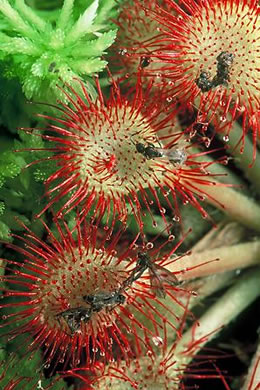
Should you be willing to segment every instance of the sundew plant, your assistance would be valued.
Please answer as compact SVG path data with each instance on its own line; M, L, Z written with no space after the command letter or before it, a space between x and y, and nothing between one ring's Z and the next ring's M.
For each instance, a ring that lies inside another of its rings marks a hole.
M260 346L259 342L260 284L260 142L260 7L255 0L0 0L0 124L1 128L0 157L0 289L0 390L109 390L182 390L191 389L260 390Z

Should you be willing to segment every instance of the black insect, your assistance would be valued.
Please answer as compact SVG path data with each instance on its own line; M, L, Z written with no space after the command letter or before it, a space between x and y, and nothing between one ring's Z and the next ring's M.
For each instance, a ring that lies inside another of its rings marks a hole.
M211 76L209 72L202 71L199 76L195 81L195 82L199 88L200 88L202 92L208 92L213 86L212 87L212 82L210 79Z
M147 269L149 270L150 282L152 290L158 298L165 298L166 294L165 289L163 284L166 283L170 285L175 286L179 283L177 277L172 273L164 267L157 264L151 260L147 252L138 252L138 258L136 267L133 271L129 281L131 284L135 281L140 278Z
M151 64L151 60L150 58L146 56L142 56L141 59L140 64L141 68L145 68L145 67L149 66L150 62Z
M92 313L92 309L80 306L80 307L73 308L57 314L56 317L57 317L59 321L61 317L65 320L71 332L71 334L73 334L79 330L80 330L81 326L81 322L87 323L91 318Z
M91 319L93 313L99 312L104 308L112 309L116 306L125 302L125 296L121 293L128 285L128 280L120 289L112 292L100 292L96 294L83 296L83 300L90 306L88 308L80 306L75 308L69 309L56 315L60 320L61 316L66 322L72 334L80 330L81 322L88 323Z
M230 67L233 64L235 56L233 53L226 52L224 51L219 54L216 59L218 63L218 66L226 67Z
M92 311L93 312L97 312L101 311L104 307L113 309L116 306L125 302L125 296L121 294L121 290L122 292L123 290L122 286L120 289L112 292L99 292L96 294L83 296L83 300L88 304L89 304Z
M227 52L222 52L216 57L217 65L217 71L215 75L211 81L210 78L211 76L209 72L202 71L199 76L195 81L195 82L202 92L207 92L211 89L216 87L220 85L228 86L228 82L230 81L230 69L233 63L235 56L234 54Z
M184 149L182 148L171 148L171 149L156 147L151 143L147 143L147 146L141 143L135 143L135 145L137 152L143 155L146 159L161 158L168 158L169 161L174 165L178 164L179 165L183 165L187 159L187 155Z
M147 159L151 159L159 157L163 157L162 149L160 148L155 147L152 143L147 143L147 147L145 144L140 143L136 143L135 145L137 152L141 154Z
M235 56L234 54L227 52L221 52L216 59L217 61L217 73L215 77L213 79L212 83L218 85L222 84L223 85L227 85L230 80L230 67L232 66Z

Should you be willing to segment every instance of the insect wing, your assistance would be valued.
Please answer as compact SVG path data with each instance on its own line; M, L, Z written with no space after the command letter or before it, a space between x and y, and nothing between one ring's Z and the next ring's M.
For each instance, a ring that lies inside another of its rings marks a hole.
M152 270L154 269L149 268L150 282L151 288L155 295L160 298L164 298L166 297L166 293L164 288L163 283L156 271Z
M165 298L166 296L165 288L164 287L164 283L168 284L172 286L176 286L177 283L178 285L178 280L176 276L168 270L162 266L153 264L153 266L149 268L150 278L151 287L154 291L155 295L160 298Z
M160 280L164 283L166 283L172 286L176 286L179 282L176 276L166 268L156 264L156 265L152 266L154 267L154 271L157 275Z
M165 149L161 148L157 148L158 152L160 152L162 156L163 157L167 157L172 163L176 163L181 165L184 164L187 158L187 155L184 149L183 148Z

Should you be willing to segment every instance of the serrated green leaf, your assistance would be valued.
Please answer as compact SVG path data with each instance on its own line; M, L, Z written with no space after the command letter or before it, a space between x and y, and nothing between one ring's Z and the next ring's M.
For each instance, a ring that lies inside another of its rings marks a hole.
M34 172L33 174L36 181L38 182L42 182L44 181L55 171L56 167L56 163L57 162L49 160L51 161L45 161L39 164L37 168Z
M98 11L98 12L97 16L95 20L95 24L101 24L105 23L107 24L108 19L114 17L119 7L119 0L104 0ZM113 13L113 9L114 7L114 11Z
M16 177L20 172L21 169L20 168L18 165L12 162L11 163L7 162L0 162L0 170L3 176L7 177L12 178Z
M3 44L1 44L1 50L9 54L16 54L20 53L28 55L33 56L39 55L40 51L33 43L27 39L23 38L10 38L10 41Z
M11 189L9 188L4 187L0 189L0 199L4 201L7 208L16 208L16 209L22 206L24 201L22 194L14 190L14 188ZM16 184L14 183L12 182L12 184Z
M92 58L88 60L81 60L74 63L74 68L81 74L90 74L99 72L104 69L107 64L107 61L102 60L98 58Z
M113 43L116 37L117 31L118 30L111 30L108 32L103 33L100 37L94 40L90 41L86 44L82 45L82 44L74 49L73 48L72 54L73 56L78 57L92 57L101 56L105 49L109 48Z
M89 32L89 30L93 23L97 13L97 9L99 4L99 0L94 0L93 2L85 11L79 18L72 28L66 40L66 44L71 44L69 43L75 42L82 38L83 36Z
M32 133L29 134L22 130L19 130L18 133L21 139L25 142L25 146L23 147L30 148L43 148L44 146L44 142L40 135L36 135L41 133L40 132L36 130Z

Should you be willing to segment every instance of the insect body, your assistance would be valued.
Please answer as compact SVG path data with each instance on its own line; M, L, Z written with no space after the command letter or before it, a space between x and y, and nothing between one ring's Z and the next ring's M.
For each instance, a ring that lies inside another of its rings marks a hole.
M163 150L163 149L155 147L152 143L147 143L147 147L145 144L139 143L137 143L135 144L137 152L141 154L147 159L152 159L158 157L163 157L161 150Z
M233 63L235 56L234 54L227 52L222 52L216 57L217 63L217 71L215 75L211 81L210 78L211 76L209 72L202 71L199 76L195 81L195 82L202 92L207 92L216 87L220 85L228 86L228 82L230 81L230 69Z
M147 147L145 144L140 143L136 143L135 145L137 152L141 154L147 159L160 158L164 158L164 157L168 158L171 163L175 164L179 164L181 165L186 161L187 157L185 150L182 148L178 148L168 149L160 148L155 146L151 143L147 143Z
M163 284L167 283L174 286L178 283L177 277L165 268L152 262L150 258L146 252L139 252L138 255L137 265L128 278L124 281L119 289L111 292L101 291L95 294L82 296L84 301L90 307L85 307L81 306L64 311L56 315L57 319L63 318L66 322L72 335L73 334L81 329L81 322L86 323L90 321L93 314L99 312L104 308L112 310L118 305L125 303L126 297L122 294L132 283L140 278L147 269L149 270L150 280L151 286L154 291L155 295L161 298L166 298L166 293Z
M83 307L79 307L73 308L57 314L56 316L59 320L62 317L66 322L71 332L71 334L73 334L79 330L81 326L81 322L83 322L87 323L91 318L92 311L91 308L87 308Z
M222 84L227 86L229 81L230 81L230 67L232 66L234 59L235 55L231 53L227 52L221 52L216 59L217 61L217 73L212 82L214 84L218 85Z
M202 71L199 76L195 81L195 82L199 88L200 88L202 92L208 92L213 87L212 82L210 79L211 76L209 72Z
M154 263L146 252L139 252L138 255L137 265L133 272L132 277L132 282L140 278L144 272L148 269L149 273L151 286L154 291L155 295L161 298L166 298L166 293L163 284L166 283L174 286L178 284L178 280L174 274L169 271L165 268L159 265Z
M104 307L110 308L114 308L117 305L121 304L125 302L125 296L121 294L122 289L111 292L100 292L94 295L87 295L83 297L83 300L91 306L92 313L93 312L97 312L101 311Z
M111 292L100 292L94 295L89 295L83 296L83 300L90 306L88 308L80 306L75 308L69 309L56 315L60 320L61 316L66 322L72 334L80 330L81 322L85 322L86 323L90 321L93 313L99 312L104 308L108 308L113 309L117 305L121 304L125 302L125 296L120 293L123 289L122 289ZM128 283L124 286L128 285Z
M140 64L141 68L145 68L145 67L149 66L150 62L151 64L151 60L150 58L146 56L142 56L141 59Z

